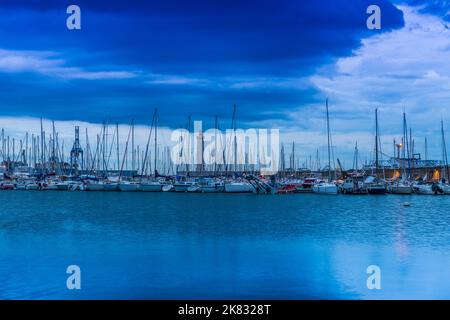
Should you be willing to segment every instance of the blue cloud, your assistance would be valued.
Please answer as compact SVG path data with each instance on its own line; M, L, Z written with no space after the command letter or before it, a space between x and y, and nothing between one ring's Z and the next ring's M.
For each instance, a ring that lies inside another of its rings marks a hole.
M58 119L76 119L99 122L107 118L124 122L132 117L144 122L154 106L160 108L162 121L171 126L178 126L188 114L202 117L229 116L232 103L238 103L241 122L250 122L265 118L268 111L276 119L283 119L285 110L319 99L316 90L304 86L280 85L309 75L322 65L333 62L339 57L349 55L369 33L365 26L367 16L364 10L374 1L287 1L126 1L75 1L82 9L82 31L69 31L65 28L66 6L72 3L61 1L18 1L3 0L0 6L3 18L0 22L0 48L7 50L56 51L62 60L56 67L61 72L36 72L27 69L13 73L0 72L0 84L4 89L0 94L4 114L42 116ZM403 14L387 1L377 1L383 12L383 32L403 26ZM105 74L130 73L137 77L107 78ZM82 72L82 76L62 77L60 73ZM86 75L99 75L97 80L86 79ZM242 82L254 84L249 86L235 85Z

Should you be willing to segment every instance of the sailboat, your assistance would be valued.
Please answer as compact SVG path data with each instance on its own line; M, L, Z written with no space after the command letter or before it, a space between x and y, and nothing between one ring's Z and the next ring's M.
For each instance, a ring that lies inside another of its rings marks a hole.
M413 190L412 187L412 185L407 181L402 179L392 182L388 187L388 192L392 193L393 194L411 194Z
M157 109L155 109L152 121L152 128L154 128L154 180L140 181L140 191L147 192L162 192L163 186L157 179L158 174L157 167L157 157L158 153L157 146L157 139L158 135L157 126L157 122L158 118ZM148 151L150 143L151 134L153 133L151 128L149 135L145 153L145 157L143 161L143 164L141 173L141 177L143 177L146 171L147 162L148 156Z
M443 121L441 118L441 122L442 150L442 160L443 168L441 165L441 178L439 182L437 184L436 189L444 194L449 195L450 193L450 186L447 179L449 179L450 175L448 162L448 158L447 154L445 137Z
M402 172L402 178L391 182L387 187L387 191L392 194L405 194L410 195L413 191L412 185L406 178L407 174L406 173L406 169L404 163L401 164ZM406 115L407 114L403 113L403 139L402 143L397 146L403 149L402 156L404 161L406 157L405 149L408 149L408 154L409 154L409 150L407 135ZM400 150L398 153L398 157L400 160ZM408 159L410 156L408 155Z
M312 192L320 194L338 194L338 189L337 185L331 182L331 137L329 121L328 98L326 100L326 113L327 135L327 139L328 145L327 149L328 155L328 181L319 181L315 183L312 187Z
M378 109L375 109L375 161L375 165L376 169L374 177L368 177L365 182L367 186L367 190L369 194L386 194L386 185L384 181L378 177L379 167L379 139L378 116Z

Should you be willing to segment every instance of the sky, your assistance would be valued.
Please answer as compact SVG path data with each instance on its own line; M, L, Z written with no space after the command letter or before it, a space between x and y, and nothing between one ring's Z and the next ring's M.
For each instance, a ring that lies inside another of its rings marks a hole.
M237 124L243 128L279 128L285 144L295 140L299 157L306 158L318 149L322 155L326 143L324 110L325 98L329 98L334 152L350 166L354 144L358 142L363 157L370 158L373 147L374 107L379 108L383 148L386 153L391 153L393 139L401 139L402 112L406 111L408 123L412 128L418 152L423 152L424 138L429 138L429 157L440 157L439 123L441 118L450 126L450 116L447 111L450 105L450 3L446 1L407 1L331 0L309 1L277 0L154 1L26 0L2 0L0 4L0 125L12 136L22 137L25 131L39 130L39 118L44 118L47 129L50 120L55 120L62 137L71 138L75 122L94 131L104 121L121 124L125 127L133 118L141 126L143 143L146 136L144 126L150 124L154 108L158 108L160 124L167 132L161 136L162 141L168 140L169 130L186 126L188 116L203 121L205 127L212 126L214 116L218 115L222 129L230 127L233 103L237 105ZM81 9L81 30L67 30L66 25L66 7L76 3ZM376 3L381 9L381 30L368 30L366 26L366 7Z

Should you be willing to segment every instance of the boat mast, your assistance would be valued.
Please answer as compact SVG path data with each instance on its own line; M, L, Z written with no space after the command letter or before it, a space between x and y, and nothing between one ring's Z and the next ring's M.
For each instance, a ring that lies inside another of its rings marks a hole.
M445 172L446 176L443 178L449 179L450 175L449 174L448 160L447 156L446 145L444 129L443 121L441 118L441 127L442 145L442 156L443 164L445 167ZM442 172L442 169L441 170Z
M157 109L155 109L152 119L151 127L149 133L146 145L145 153L144 158L142 162L141 178L141 180L143 175L147 172L147 165L151 165L150 164L151 153L149 149L150 147L151 139L153 128L155 128L155 137L154 139L155 143L154 152L155 152L154 157L155 157L154 162L154 168L155 178L157 173L156 169L157 155L157 131L156 126L157 126L156 122L157 116ZM150 168L149 170L151 173L151 166Z
M42 174L44 171L44 139L43 126L42 117L40 118L40 122L41 140L41 166Z
M331 182L331 139L330 131L329 118L328 99L327 97L326 102L326 117L327 135L327 144L328 162L328 182Z
M293 175L295 172L295 144L293 140L292 144L292 148L291 155L292 159L291 162L290 169Z
M155 133L154 144L155 142L154 151L154 176L156 179L157 175L157 124L157 117L158 119L157 113L157 109L155 109L154 116L154 123Z
M378 145L378 110L376 107L375 112L375 160L376 169L375 173L376 177L378 177L379 165Z
M236 172L237 168L237 147L236 128L236 104L234 104L233 109L232 120L233 138L234 159L234 172Z
M133 172L135 168L135 154L134 137L135 137L134 130L134 119L132 119L131 130L131 145L132 159L131 168Z
M411 168L410 155L408 137L408 131L407 126L406 115L404 111L403 114L403 142L402 140L403 148L402 152L403 160L403 165L407 157L408 161L408 165L409 175L411 175ZM405 165L402 166L405 167Z
M188 118L188 122L187 127L188 132L187 151L185 151L186 159L186 175L189 176L191 159L192 154L191 153L191 117L189 114Z
M120 155L119 150L120 152L119 145L119 125L120 124L116 123L116 145L117 161L117 170L119 170L120 166Z
M54 120L52 120L52 158L51 162L52 166L52 170L53 174L55 171L56 152L56 147L55 142L56 144L55 136L56 138L55 127Z
M216 176L217 172L217 154L218 156L217 147L217 140L218 122L218 117L216 114L215 119L215 132L214 151L214 176Z

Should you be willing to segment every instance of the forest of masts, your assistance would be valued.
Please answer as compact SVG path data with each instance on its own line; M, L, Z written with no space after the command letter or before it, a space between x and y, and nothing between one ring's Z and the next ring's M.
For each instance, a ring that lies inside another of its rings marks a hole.
M88 174L99 176L119 175L128 176L136 175L149 176L158 174L165 175L185 174L191 172L219 175L225 175L237 172L257 172L257 165L247 163L240 165L231 163L218 165L190 164L188 160L183 164L175 165L171 159L171 147L158 144L157 110L155 110L145 145L139 145L135 143L135 125L133 119L125 133L119 132L119 124L103 123L99 132L94 134L92 139L86 127L84 132L83 147L80 137L80 128L75 126L73 145L68 148L60 137L53 120L50 132L45 132L42 119L40 120L40 134L31 134L27 131L22 139L11 137L2 128L0 139L1 144L0 153L1 164L4 172L13 173L18 171L39 174L73 175ZM318 148L315 154L302 158L296 155L295 143L293 141L286 153L284 143L280 146L279 173L285 174L308 171L318 172L330 169L326 166L322 167ZM376 153L398 161L404 169L408 166L414 165L414 160L418 160L414 145L411 129L407 128L405 114L403 120L403 137L398 141L393 140L393 156L388 156L380 151ZM375 164L366 160L362 164L358 152L358 146L356 142L353 156L352 171ZM448 169L448 164L443 125L441 120L442 156L439 166L444 165ZM332 159L333 170L340 171L344 170L338 157L336 166L334 153ZM236 130L236 108L234 105L232 123L232 129ZM127 137L125 144L120 143L119 133ZM427 141L425 137L425 161L428 161ZM191 133L191 117L188 117L188 124L186 129ZM218 118L215 116L215 128L219 129ZM244 158L249 158L245 153ZM237 147L231 143L231 147Z

